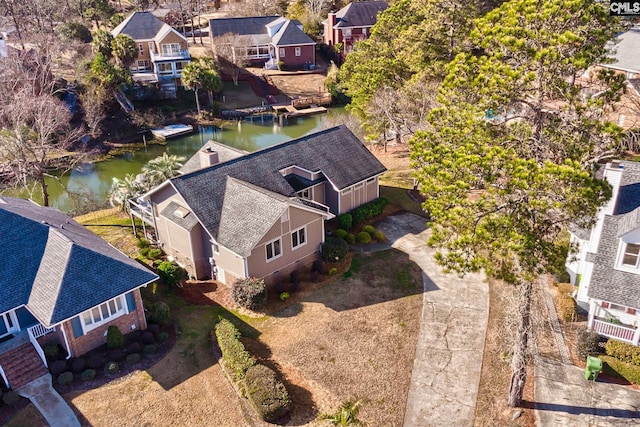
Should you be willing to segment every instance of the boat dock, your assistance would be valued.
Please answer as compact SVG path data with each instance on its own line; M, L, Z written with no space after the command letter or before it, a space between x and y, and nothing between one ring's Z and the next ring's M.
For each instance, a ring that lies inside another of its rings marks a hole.
M310 107L308 108L298 109L292 105L279 105L281 106L274 105L272 107L277 114L283 114L285 118L304 116L314 114L323 113L327 112L327 108L320 106Z

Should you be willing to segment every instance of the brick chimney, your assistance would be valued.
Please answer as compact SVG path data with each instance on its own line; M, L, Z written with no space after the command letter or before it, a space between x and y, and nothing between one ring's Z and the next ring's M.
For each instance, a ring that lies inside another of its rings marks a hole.
M207 146L199 151L199 155L201 167L205 168L219 163L219 156L217 151L213 150L211 146Z
M334 33L334 26L336 25L337 21L336 13L334 12L328 14L327 21L326 40L325 39L326 44L330 45L331 46L335 44L336 42Z

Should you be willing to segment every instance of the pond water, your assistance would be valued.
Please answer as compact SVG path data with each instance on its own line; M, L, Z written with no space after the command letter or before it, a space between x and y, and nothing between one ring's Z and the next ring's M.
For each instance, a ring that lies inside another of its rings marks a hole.
M200 126L197 133L169 140L166 145L150 144L144 148L122 154L100 162L83 164L79 167L62 175L47 179L50 196L50 205L64 211L84 211L83 206L89 204L93 206L103 204L111 187L113 178L123 179L127 174L139 174L142 166L152 159L161 155L165 152L189 158L210 139L250 152L306 135L327 127L331 117L346 113L343 108L331 108L327 114L309 116L290 119L287 125L281 126L271 120L233 123L221 129L210 126ZM3 194L30 198L38 203L42 203L38 187L33 187L31 192L24 190L19 192L6 190Z

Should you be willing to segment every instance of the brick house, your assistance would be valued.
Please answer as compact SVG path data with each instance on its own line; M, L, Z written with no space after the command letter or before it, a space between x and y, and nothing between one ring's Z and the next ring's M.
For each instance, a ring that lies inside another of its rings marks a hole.
M69 357L78 356L105 343L106 330L111 325L117 325L124 334L135 329L146 329L146 322L139 290L159 277L112 246L57 209L39 206L31 201L3 196L0 200L0 251L3 261L0 270L0 375L6 384L14 389L28 382L30 373L38 374L46 364L41 343L55 341L65 348ZM33 364L27 372L16 373L14 368L21 358L33 358Z
M571 241L578 249L577 254L571 255L567 262L567 268L572 282L576 287L575 296L578 304L589 309L588 327L604 336L639 345L640 337L640 163L625 161L613 161L601 169L602 176L612 185L612 199L599 211L595 225L591 230L571 229Z
M294 269L307 265L317 258L325 236L324 221L346 212L379 197L378 177L387 170L368 149L344 126L338 126L251 153L244 153L218 143L210 141L183 166L182 174L167 181L142 197L138 215L154 227L162 248L197 279L214 277L221 282L231 285L236 278L259 277L271 282Z
M344 48L341 53L343 59L353 48L354 44L358 41L367 39L370 34L371 28L377 21L377 15L388 8L388 3L381 1L355 1L336 12L330 12L326 20L322 22L323 27L322 42L330 46L342 43Z
M223 18L209 20L209 33L211 44L215 51L216 45L233 43L234 54L250 63L263 65L269 69L275 69L280 61L286 66L293 68L315 68L315 42L303 32L301 23L296 20L291 20L278 16L259 17Z

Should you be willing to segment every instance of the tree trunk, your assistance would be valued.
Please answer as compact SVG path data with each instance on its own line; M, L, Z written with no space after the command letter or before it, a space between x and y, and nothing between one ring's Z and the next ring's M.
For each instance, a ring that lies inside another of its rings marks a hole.
M528 345L528 334L530 326L531 302L533 290L533 284L529 281L521 281L518 290L520 294L518 300L518 323L513 348L513 353L511 363L511 379L509 391L508 406L515 407L521 405L526 378L527 349Z
M42 194L43 204L45 207L49 206L49 198L47 186L45 179L45 176L41 173L38 177L38 181L40 185Z
M196 87L194 90L196 102L198 114L199 117L201 113L200 100L199 102L198 90Z

